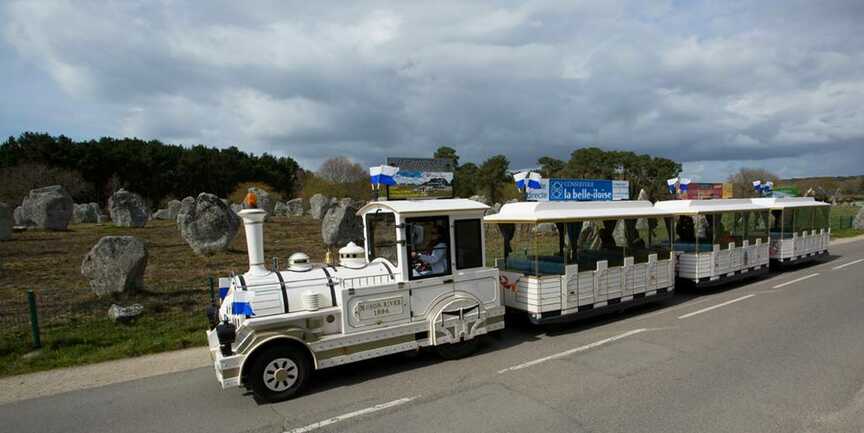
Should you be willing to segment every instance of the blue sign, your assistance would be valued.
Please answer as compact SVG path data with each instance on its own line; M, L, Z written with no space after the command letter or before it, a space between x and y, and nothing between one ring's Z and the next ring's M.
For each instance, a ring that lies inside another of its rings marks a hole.
M553 201L600 201L625 200L629 198L629 183L625 181L601 180L563 179L553 179L549 179L548 200Z

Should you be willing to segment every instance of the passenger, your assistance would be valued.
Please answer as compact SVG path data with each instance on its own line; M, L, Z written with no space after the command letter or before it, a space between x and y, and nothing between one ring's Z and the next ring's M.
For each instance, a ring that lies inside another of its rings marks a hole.
M694 223L693 222L693 218L688 216L681 216L676 226L676 231L678 236L678 240L682 242L695 243L696 239Z
M447 252L448 246L439 226L433 225L431 228L430 242L427 244L426 253L419 253L412 250L412 259L415 260L414 273L415 277L429 274L433 275L444 274L447 269Z

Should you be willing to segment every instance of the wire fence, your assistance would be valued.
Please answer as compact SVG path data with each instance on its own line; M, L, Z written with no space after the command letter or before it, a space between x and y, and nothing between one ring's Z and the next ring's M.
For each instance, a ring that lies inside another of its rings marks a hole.
M849 229L853 227L854 216L837 215L831 217L831 228L835 230L842 229Z
M21 290L0 299L0 358L17 357L38 349L78 348L110 351L112 346L137 346L124 348L124 352L141 353L176 348L203 343L204 332L207 328L206 309L216 295L215 288L206 283L200 287L182 287L153 289L100 297L74 289L65 288ZM113 304L125 307L136 304L143 307L140 315L130 319L115 321L110 318L108 312Z

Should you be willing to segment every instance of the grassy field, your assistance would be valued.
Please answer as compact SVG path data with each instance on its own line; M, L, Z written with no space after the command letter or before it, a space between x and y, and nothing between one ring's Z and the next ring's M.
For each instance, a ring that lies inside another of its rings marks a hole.
M244 272L247 267L245 238L242 228L228 251L207 257L196 256L182 239L173 222L151 221L146 227L138 229L91 225L76 225L63 232L32 230L15 234L10 241L0 242L0 376L127 357L205 344L204 330L207 326L204 310L209 303L208 277L226 276L231 272ZM131 235L143 239L148 244L149 258L144 280L146 289L141 292L98 298L89 292L87 280L80 274L80 265L84 256L101 237L108 235ZM298 251L306 252L315 261L323 261L325 250L320 237L320 222L309 218L276 218L265 224L265 253L267 257L277 256L284 267L289 255ZM28 288L37 292L43 349L29 355L31 338L25 294ZM106 315L110 303L130 304L134 302L144 305L146 311L139 320L129 325L113 324ZM859 208L839 205L831 212L834 237L860 236L864 231L845 228ZM500 240L495 242L495 230L490 238L490 258L500 247Z
M144 228L120 228L107 225L74 225L64 232L32 230L14 234L13 239L0 244L0 376L126 357L205 344L204 330L207 326L204 310L209 303L208 276L226 276L231 272L243 272L248 268L244 233L241 229L228 251L207 257L195 255L179 234L175 224L164 221L152 221ZM89 292L87 280L80 274L80 265L86 253L101 237L108 235L133 235L147 242L149 256L144 281L146 289L140 292L98 298ZM276 218L265 224L265 252L268 257L276 256L284 266L290 253L304 251L317 261L323 260L325 252L320 236L320 222L309 218ZM29 288L37 293L43 347L41 351L28 355L31 337L27 313L25 293ZM129 325L115 325L107 317L107 310L111 303L129 304L134 302L145 305L145 312L139 320Z

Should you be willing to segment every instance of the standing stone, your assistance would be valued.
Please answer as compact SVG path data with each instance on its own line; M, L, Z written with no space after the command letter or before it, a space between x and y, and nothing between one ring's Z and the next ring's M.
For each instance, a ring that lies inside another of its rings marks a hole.
M11 239L13 222L13 216L12 212L9 207L4 203L0 202L0 241L7 240Z
M330 247L340 246L352 241L358 243L363 241L363 226L361 218L356 215L357 208L350 205L348 206L338 206L332 207L327 211L322 220L321 230L323 243Z
M183 204L177 218L177 223L183 238L198 255L205 255L226 250L236 235L241 224L240 218L221 200L215 194L201 193L197 198L192 200L184 199Z
M595 250L600 248L601 242L599 232L602 223L593 221L588 221L584 223L578 239L578 245L583 246L579 248L595 249Z
M72 223L75 224L93 224L97 222L98 218L98 207L94 207L92 203L87 203L83 204L74 204Z
M287 216L288 214L288 208L286 203L284 202L278 201L274 207L274 215L277 216Z
M160 209L156 211L153 215L153 219L173 221L176 221L177 216L182 206L182 202L175 200L171 200L165 209Z
M143 288L143 278L147 263L148 255L145 243L140 239L130 236L107 236L100 239L84 258L81 267L81 272L84 277L88 278L92 292L99 296L106 294L137 290Z
M167 208L168 214L171 220L176 220L178 214L182 206L182 202L176 199L168 202Z
M864 230L864 207L862 207L857 213L853 221L852 225L854 229L863 230Z
M285 203L288 209L287 211L287 215L296 217L303 216L304 212L304 206L302 198L295 198Z
M309 201L310 203L309 215L314 219L322 219L326 214L330 207L332 202L330 198L319 193L312 196Z
M50 186L31 190L28 196L22 201L23 214L35 227L52 230L66 230L72 218L74 204L71 197L62 186L58 185Z
M145 226L149 218L149 212L145 202L141 196L136 193L120 189L111 196L108 206L111 218L114 226L123 227L141 227Z
M13 212L14 226L28 226L33 225L29 218L26 214L25 209L21 206L17 206Z
M474 195L469 198L469 199L475 201L489 205L488 200L484 195Z
M255 194L257 203L257 208L261 209L266 211L268 217L274 214L275 204L276 204L267 191L256 187L251 187L247 191ZM244 208L247 205L243 202Z

